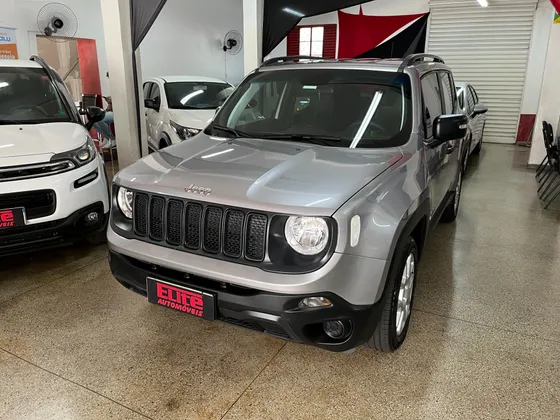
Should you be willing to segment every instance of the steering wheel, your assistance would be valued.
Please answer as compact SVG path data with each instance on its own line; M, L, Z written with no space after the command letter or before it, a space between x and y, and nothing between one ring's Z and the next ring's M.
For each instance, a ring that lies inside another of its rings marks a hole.
M31 111L34 110L38 110L43 116L48 117L49 115L41 108L37 106L22 105L24 106L19 106L11 109L8 113L8 115L14 113L15 111L22 110L26 110L26 109Z
M372 127L379 131L383 134L385 134L389 137L391 137L389 132L388 132L386 128L372 121L371 120L367 127L368 128ZM351 133L354 137L355 135L361 126L363 124L360 122L356 122L352 124L344 131L347 133Z

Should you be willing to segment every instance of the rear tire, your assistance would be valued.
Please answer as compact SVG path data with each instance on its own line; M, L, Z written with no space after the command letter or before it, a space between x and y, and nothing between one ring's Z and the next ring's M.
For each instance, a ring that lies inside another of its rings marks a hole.
M485 126L484 124L482 131L481 138L479 142L473 151L473 154L480 154L480 153L482 149L483 140L484 134L484 130Z
M473 138L469 139L466 150L465 155L463 158L462 165L462 170L463 174L465 174L467 170L468 166L468 163L470 155L470 150L472 139Z
M453 194L453 199L449 203L445 209L441 217L440 221L443 223L451 223L455 221L457 217L459 209L462 189L463 175L462 171L459 171L459 173L454 193Z
M391 264L381 317L370 340L366 343L366 347L375 350L388 353L394 352L403 344L408 331L416 282L417 267L419 259L417 244L412 237L408 237L401 249L396 252Z

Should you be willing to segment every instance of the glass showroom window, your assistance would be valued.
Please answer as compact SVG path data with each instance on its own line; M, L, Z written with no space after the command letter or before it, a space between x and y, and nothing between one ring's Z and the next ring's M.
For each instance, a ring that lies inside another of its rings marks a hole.
M308 56L319 57L323 56L324 36L325 28L321 26L316 27L304 27L300 29L300 46L299 51L300 55Z

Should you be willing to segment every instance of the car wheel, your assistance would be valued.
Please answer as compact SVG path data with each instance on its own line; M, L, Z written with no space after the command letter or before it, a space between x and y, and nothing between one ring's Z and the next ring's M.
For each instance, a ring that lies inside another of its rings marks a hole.
M105 244L107 240L107 233L105 229L102 230L94 233L86 237L86 242L90 245L95 246L103 244Z
M395 351L401 346L405 339L408 331L413 302L419 256L416 241L410 236L400 251L395 254L389 274L384 305L381 317L370 340L366 343L367 347L378 351L390 353Z
M466 173L467 168L468 166L468 162L470 154L470 150L472 139L472 137L468 142L466 150L465 155L462 162L462 170L463 174Z
M455 221L457 217L460 205L461 194L462 190L463 176L462 171L459 171L458 178L456 184L455 190L453 194L453 198L444 211L440 220L444 223L451 223Z
M480 153L482 149L483 139L484 135L484 131L485 125L484 125L482 130L481 137L481 138L479 142L473 151L474 154L480 154Z

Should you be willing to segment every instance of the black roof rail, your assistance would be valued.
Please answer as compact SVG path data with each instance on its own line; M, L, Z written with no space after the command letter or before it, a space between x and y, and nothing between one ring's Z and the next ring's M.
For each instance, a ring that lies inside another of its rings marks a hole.
M282 57L275 57L264 61L260 67L264 67L285 62L294 62L298 60L315 60L313 61L329 60L327 59L322 57L306 56L286 56Z
M432 54L422 53L412 54L405 57L399 69L400 72L406 67L414 64L421 61L423 62L427 58L432 59L432 62L437 63L445 64L445 61L440 57L436 55Z

